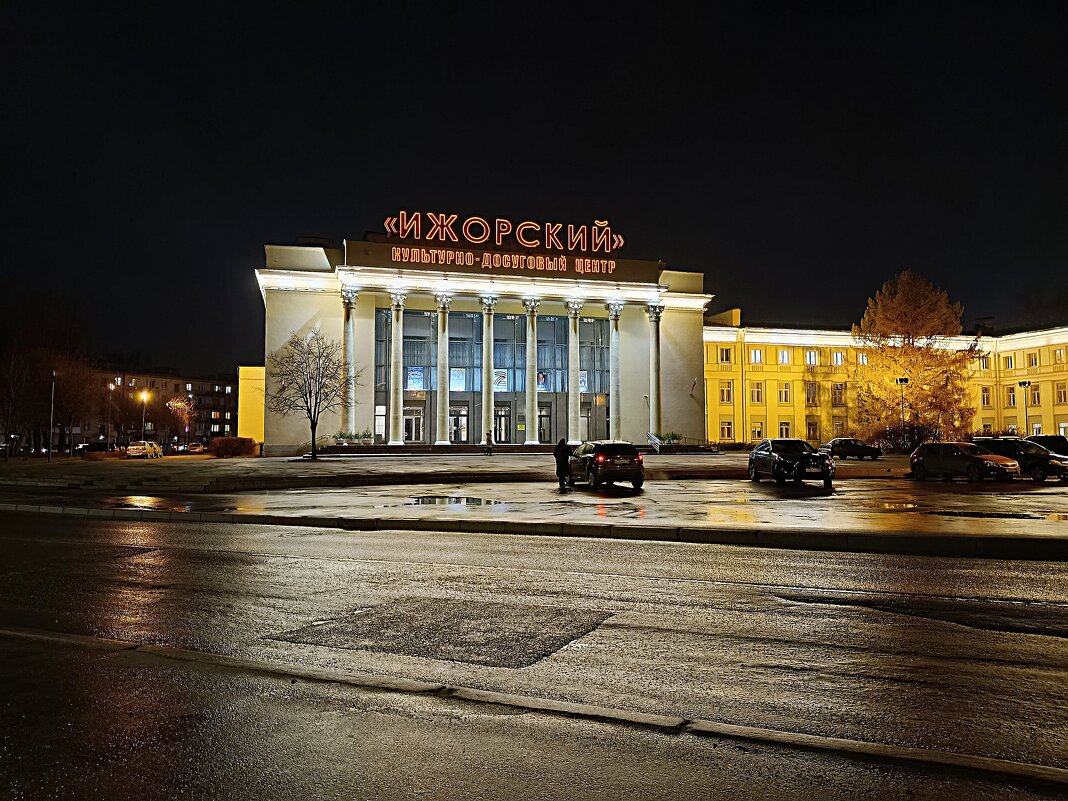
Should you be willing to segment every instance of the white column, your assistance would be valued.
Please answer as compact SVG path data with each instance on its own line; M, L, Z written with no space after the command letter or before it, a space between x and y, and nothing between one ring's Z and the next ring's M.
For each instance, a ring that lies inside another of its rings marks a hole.
M540 299L534 298L525 298L523 302L526 312L526 345L525 349L526 369L526 398L525 445L539 445L537 426L537 414L538 410L537 397L537 311L540 305Z
M610 372L609 415L610 435L612 439L621 439L621 387L620 382L621 364L619 319L625 304L621 301L614 301L605 305L609 313L610 327Z
M344 286L341 292L344 309L344 399L343 430L347 432L355 432L356 407L355 390L355 303L358 297L358 288Z
M449 335L448 314L451 297L446 294L437 294L435 298L437 305L437 393L436 438L435 445L450 445L448 426L449 400Z
M580 315L583 304L582 300L575 299L566 301L566 306L569 316L568 351L568 444L581 444L580 431L580 420L581 398L579 382L580 376L580 360L579 331Z
M480 298L483 316L482 339L482 434L481 445L487 445L487 438L493 430L494 422L494 391L493 384L494 362L494 309L497 298L492 296L484 296Z
M662 432L661 405L661 379L660 324L661 318L664 308L662 304L650 304L646 309L649 318L650 330L650 376L649 399L649 433L659 436Z
M403 309L406 293L391 293L391 347L389 401L389 445L404 445L403 416Z

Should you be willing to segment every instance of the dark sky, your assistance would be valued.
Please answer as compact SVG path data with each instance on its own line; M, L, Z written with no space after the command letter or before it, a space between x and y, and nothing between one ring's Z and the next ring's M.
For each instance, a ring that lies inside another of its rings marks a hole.
M848 326L885 279L906 267L919 271L965 304L965 323L992 314L1001 326L1068 321L1068 22L1063 3L1033 4L748 4L691 17L650 3L641 16L627 16L602 3L591 11L548 12L526 3L509 12L391 4L388 14L355 2L334 13L315 3L263 3L256 15L221 4L104 11L96 4L5 3L0 8L3 117L3 248L6 303L32 307L42 296L60 300L84 320L93 353L139 352L144 362L209 371L262 362L263 311L252 270L262 264L264 242L291 242L300 234L358 237L398 208L581 222L606 218L627 237L626 257L658 259L706 274L714 310L740 305L748 322Z

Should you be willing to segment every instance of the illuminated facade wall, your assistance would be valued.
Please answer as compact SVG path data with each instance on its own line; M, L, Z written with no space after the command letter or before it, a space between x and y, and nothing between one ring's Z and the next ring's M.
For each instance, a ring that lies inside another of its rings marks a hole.
M856 394L849 377L861 353L849 332L715 326L705 326L703 335L707 438L714 441L752 441L767 437L799 437L815 443L853 434ZM1024 391L1027 405L1026 433L1068 434L1068 326L1050 330L981 338L980 346L985 356L975 363L971 383L976 414L973 423L975 431L1024 431ZM960 337L949 340L950 346L967 347L972 339ZM1031 381L1031 387L1019 388L1019 381Z
M645 443L649 432L672 432L702 440L705 430L701 335L704 307L712 297L702 293L703 275L666 270L661 263L553 256L550 268L532 256L505 264L504 254L389 246L373 239L347 242L345 250L300 246L267 246L265 267L256 271L266 309L265 355L278 350L293 332L303 336L315 328L342 345L346 370L357 378L355 390L339 410L322 415L317 432L326 445L334 432L373 433L376 442L392 445L480 444L488 431L496 442L526 444L610 437ZM307 419L264 412L264 455L290 455L307 449L310 437ZM493 359L492 389L483 384L485 358ZM538 348L526 348L531 324L536 328ZM445 324L449 330L447 348L438 333ZM493 348L483 347L491 323ZM265 374L265 390L272 390L270 368ZM447 378L438 380L439 365Z

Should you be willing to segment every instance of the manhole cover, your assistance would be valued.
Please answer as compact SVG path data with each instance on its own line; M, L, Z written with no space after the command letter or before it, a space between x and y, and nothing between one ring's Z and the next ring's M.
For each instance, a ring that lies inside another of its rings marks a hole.
M520 668L530 666L593 630L611 616L605 612L452 600L424 599L404 601L363 610L331 621L318 623L278 635L272 638L288 642L354 650L365 650L498 667Z

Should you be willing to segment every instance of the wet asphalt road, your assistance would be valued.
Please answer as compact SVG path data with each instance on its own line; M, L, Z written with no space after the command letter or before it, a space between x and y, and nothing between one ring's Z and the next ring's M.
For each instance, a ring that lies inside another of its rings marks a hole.
M648 712L1068 767L1068 567L1063 564L817 553L661 543L395 532L355 532L246 525L130 523L0 514L0 629L12 627L161 644L288 665L424 680ZM204 664L0 636L4 694L0 696L0 787L12 798L73 797L614 797L977 798L1040 797L1054 792L998 779L737 741L664 736L641 730L458 702L223 670Z

